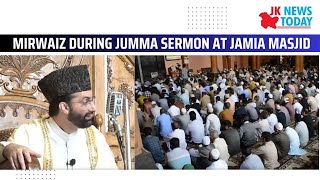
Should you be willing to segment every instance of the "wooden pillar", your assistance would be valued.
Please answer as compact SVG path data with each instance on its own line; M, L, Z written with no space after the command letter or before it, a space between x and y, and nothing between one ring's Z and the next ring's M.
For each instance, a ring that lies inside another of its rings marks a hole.
M295 71L297 71L299 73L303 72L304 56L295 56Z
M247 60L245 56L240 56L240 60L238 66L238 68L240 68L244 67L244 61L248 61Z
M142 153L143 151L143 145L140 131L139 126L138 119L139 118L135 117L135 131L134 135L135 141L135 151L134 151L136 156Z
M185 63L185 56L181 56L182 64L182 68Z
M256 68L259 69L260 69L261 65L261 56L256 56Z
M223 67L222 70L223 70L228 67L227 66L226 56L222 56L223 63Z
M251 65L252 69L255 70L257 69L257 61L256 63L257 59L257 56L252 56L252 60Z
M211 72L216 73L218 73L217 62L217 56L210 56L211 62Z
M227 61L226 59L227 63L227 69L230 69L231 67L231 56L226 56Z
M218 71L223 71L224 66L222 65L224 65L223 61L224 63L223 57L225 56L216 56L217 58L217 67Z

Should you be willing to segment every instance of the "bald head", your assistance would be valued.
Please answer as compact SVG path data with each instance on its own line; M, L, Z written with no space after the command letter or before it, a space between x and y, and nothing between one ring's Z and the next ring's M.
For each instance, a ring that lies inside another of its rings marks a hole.
M219 138L219 135L218 131L214 130L210 132L210 138L212 142L216 139Z

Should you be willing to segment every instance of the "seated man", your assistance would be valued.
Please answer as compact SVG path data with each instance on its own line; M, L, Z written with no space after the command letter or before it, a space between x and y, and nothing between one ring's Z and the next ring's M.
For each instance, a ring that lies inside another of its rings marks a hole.
M244 169L257 170L263 170L264 168L264 166L259 156L256 155L251 153L251 148L245 148L241 150L244 157L244 160L240 166L240 169Z
M304 150L299 148L300 146L300 141L298 133L293 129L291 127L287 127L285 130L285 131L289 138L290 145L290 149L288 153L290 155L304 155L305 153L305 151Z
M38 82L39 87L49 103L49 113L50 117L42 119L33 120L32 123L21 125L8 140L7 142L1 142L0 147L0 163L8 159L13 169L26 169L26 161L31 162L31 156L36 156L39 160L41 169L47 170L60 169L117 169L114 157L103 135L92 125L95 111L94 97L92 95L90 78L87 66L83 65L64 68L51 73Z
M210 143L210 139L209 136L205 136L202 141L202 146L197 149L193 148L190 149L189 152L191 156L192 160L192 162L198 170L199 169L204 169L208 167L211 163L208 159L210 154L211 150L215 148L213 144Z
M274 128L275 130L275 131L272 135L272 140L276 146L277 147L278 157L280 159L281 159L286 156L287 156L290 148L289 138L285 132L283 131L283 127L282 123L277 123Z
M179 122L174 122L173 121L172 126L173 131L169 134L168 135L166 138L164 138L169 145L169 143L170 139L174 137L178 138L180 142L180 147L184 149L188 148L187 147L185 132L181 129L180 128Z
M300 146L303 147L307 145L309 141L309 133L308 128L306 124L302 119L303 118L298 118L296 119L297 123L295 129L295 130L298 134L300 142Z
M237 130L231 127L231 122L229 121L223 121L223 129L226 129L222 131L220 135L221 138L225 139L226 142L228 147L228 151L230 155L231 156L232 156L240 152L240 138L239 134Z
M189 123L186 133L187 135L191 136L191 139L193 143L198 144L202 143L202 140L205 135L205 133L204 126L201 120L197 119L196 118L196 113L192 111L189 113L190 117L191 123Z
M157 136L153 136L152 133L152 128L150 127L145 127L143 130L145 137L143 141L143 145L152 155L152 156L156 163L163 163L164 159L164 155L161 149L159 138Z
M191 164L191 160L189 152L185 149L180 148L179 145L179 139L177 138L172 138L170 141L170 145L171 151L170 151L166 153L166 157L168 165L171 169L181 169L187 164Z
M249 117L250 116L246 115L243 120L244 122L242 126L241 124L240 130L241 146L244 147L249 147L257 143L256 133L256 129L259 127L256 124L249 122Z
M228 167L227 163L223 160L219 158L220 156L219 150L217 149L212 149L211 153L210 151L209 161L213 162L211 163L212 164L205 169L209 170L227 170L228 168Z
M280 165L278 161L278 158L277 149L275 145L271 140L271 136L270 132L263 132L262 135L262 139L263 145L254 150L254 153L261 156L263 160L265 168L268 169L273 169L279 167Z
M210 138L212 143L215 147L215 148L219 150L220 154L220 159L225 160L223 161L228 162L228 160L230 156L229 152L228 151L228 146L225 140L224 139L219 137L218 131L214 130L210 133Z

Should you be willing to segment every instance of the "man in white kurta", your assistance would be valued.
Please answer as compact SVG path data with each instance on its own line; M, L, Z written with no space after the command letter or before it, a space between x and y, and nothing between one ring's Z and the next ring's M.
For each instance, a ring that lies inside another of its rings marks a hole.
M219 117L215 114L212 112L214 111L213 108L208 108L208 113L211 113L207 116L206 123L205 127L206 135L209 135L211 131L216 130L220 136L221 131L220 133L220 131L221 125Z
M78 129L75 133L68 134L59 127L52 118L46 119L37 119L28 124L21 125L9 139L7 142L0 142L5 146L11 143L22 145L28 147L42 156L38 158L41 168L42 169L56 169L80 169L84 170L95 169L117 169L114 157L104 137L94 126L84 129ZM68 165L72 159L76 160L73 166ZM4 159L0 155L0 162Z
M0 163L7 159L13 169L26 169L26 164L31 161L31 156L38 158L42 170L69 169L117 169L113 155L103 135L92 125L95 111L94 96L92 96L91 83L87 65L79 65L60 69L49 74L38 82L39 88L50 104L49 109L49 113L50 117L42 119L33 120L31 123L21 125L12 135L7 142L1 142L0 149Z

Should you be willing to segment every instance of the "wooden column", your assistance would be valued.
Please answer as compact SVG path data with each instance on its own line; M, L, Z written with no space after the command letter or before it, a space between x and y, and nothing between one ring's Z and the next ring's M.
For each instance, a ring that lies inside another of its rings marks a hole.
M222 72L226 67L227 69L227 65L226 56L222 56L223 65Z
M217 70L219 71L223 71L224 65L223 61L224 63L223 57L225 56L216 56L217 60Z
M217 56L210 56L211 62L211 72L216 73L218 73L217 62Z
M231 56L226 56L227 65L227 69L230 69L231 67Z
M303 72L304 56L295 56L295 71L297 71L299 73Z
M257 69L257 56L252 56L252 60L251 65L252 69L255 70Z
M185 63L185 56L181 56L182 64L182 68Z
M244 63L246 63L243 61L247 61L246 56L240 56L240 60L238 66L238 68L240 68L244 67Z
M96 107L96 114L100 114L102 118L104 120L100 130L103 134L104 133L106 132L105 125L106 121L108 121L108 117L107 119L105 112L106 106L106 100L107 96L106 95L105 84L100 82L105 79L105 71L106 73L104 62L105 64L105 57L103 56L93 56L92 66L93 68L91 75L93 75L92 80L92 82L94 85L92 89L93 90L93 94L95 97L99 97L99 101L98 99L95 103Z
M261 65L261 56L256 56L256 68L259 69L260 69Z

